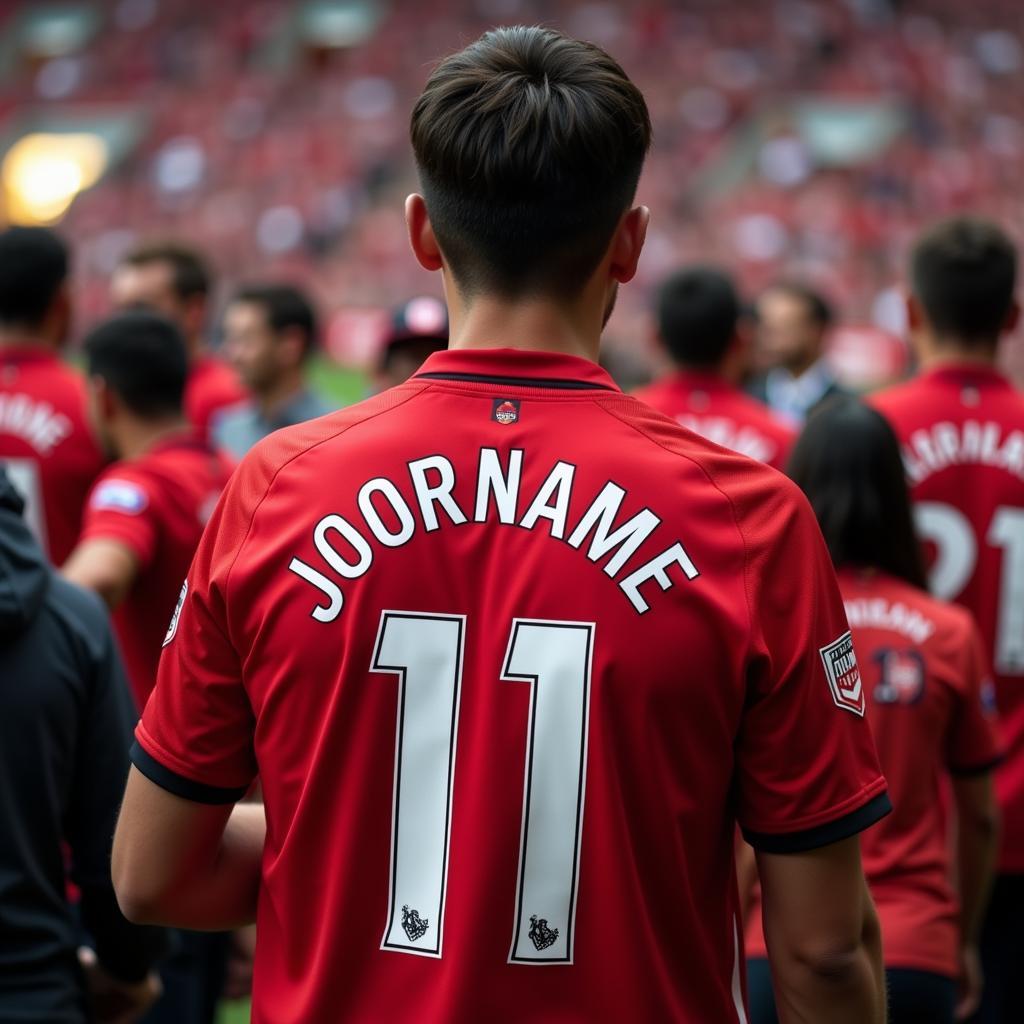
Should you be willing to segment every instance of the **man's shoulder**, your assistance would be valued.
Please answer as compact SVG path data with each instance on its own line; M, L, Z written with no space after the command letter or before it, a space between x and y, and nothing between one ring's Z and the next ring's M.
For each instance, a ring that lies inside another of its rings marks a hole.
M287 467L302 463L304 457L324 447L347 443L346 436L351 429L395 410L422 390L422 388L403 385L337 411L278 430L256 443L235 470L235 477L245 481L245 490L250 494L256 489L269 487L278 474Z
M879 411L886 415L897 414L912 405L929 398L930 389L927 381L922 378L914 378L889 386L866 396L865 401Z
M796 486L780 472L764 463L717 444L688 429L634 397L623 396L601 400L605 408L628 424L654 448L659 449L667 456L685 460L695 467L703 477L729 500L741 521L757 516L767 503L777 507L806 504L806 500Z

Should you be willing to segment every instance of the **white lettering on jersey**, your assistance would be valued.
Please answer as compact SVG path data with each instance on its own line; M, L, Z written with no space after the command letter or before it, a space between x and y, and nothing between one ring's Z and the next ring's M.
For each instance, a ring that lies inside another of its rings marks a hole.
M917 610L910 608L902 602L891 603L885 598L859 598L845 602L846 613L850 625L855 628L876 628L890 630L900 634L916 644L923 644L935 631L934 623Z
M509 526L515 522L523 453L521 449L510 450L508 474L504 476L498 451L491 448L482 448L480 454L474 522L481 523L486 521L491 495L498 510L498 521Z
M56 412L50 403L37 401L24 393L0 393L0 433L8 433L18 437L33 446L40 455L47 456L72 433L72 422L62 413Z
M563 538L572 490L572 486L575 469L573 465L560 461L553 467L519 524L526 529L533 529L540 517L551 520L551 536L557 539Z
M613 578L640 546L660 523L660 519L648 508L643 509L612 533L608 533L627 493L620 487L609 481L586 511L568 539L570 545L578 549L592 532L593 538L586 556L595 563L614 549L619 549L604 567L604 571Z
M619 583L620 588L626 595L639 613L644 614L649 608L649 604L639 592L640 585L652 579L657 581L662 591L666 591L674 584L665 569L675 564L681 567L688 580L692 580L700 574L681 544L677 542L631 574Z
M610 555L602 570L617 583L637 612L643 614L651 607L639 587L653 579L666 592L678 582L666 571L676 565L690 581L700 574L681 542L677 541L659 553L646 552L647 561L623 579L617 579L662 521L651 509L644 507L627 520L615 523L628 492L608 480L582 513L565 539L576 467L561 460L552 467L520 519L516 519L523 459L522 450L511 450L506 470L496 449L486 447L480 451L475 492L474 523L494 522L533 530L541 518L551 522L550 536L585 552L589 561L596 563ZM418 525L428 534L441 528L436 507L441 507L455 527L469 522L453 496L456 480L453 464L444 456L434 455L407 464L420 515L418 524L409 503L394 482L381 476L365 482L358 491L357 503L364 522L357 525L335 512L322 517L313 528L313 545L328 567L343 579L358 579L371 568L374 555L368 536L388 547L400 547L413 538ZM343 610L344 596L337 582L302 558L291 558L288 569L320 591L326 601L316 605L310 613L317 622L333 622ZM397 530L383 521L384 503L397 522Z
M961 424L943 421L913 432L903 450L904 463L909 479L915 484L952 465L981 464L1005 470L1024 480L1024 430L1011 430L1004 437L1002 428L998 423L967 420Z
M435 504L441 505L453 523L459 525L467 522L467 518L451 496L455 483L454 468L448 459L439 455L422 458L409 464L409 468L426 532L433 532L439 528ZM427 474L431 469L440 476L438 482L434 484L428 483Z

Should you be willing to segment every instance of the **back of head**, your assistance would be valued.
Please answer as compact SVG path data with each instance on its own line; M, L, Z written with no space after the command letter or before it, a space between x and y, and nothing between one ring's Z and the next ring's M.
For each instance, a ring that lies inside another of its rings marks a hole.
M126 266L139 267L162 264L170 268L172 288L177 299L182 302L208 296L212 289L212 275L208 264L198 251L186 245L172 241L159 241L142 245L130 251L122 261Z
M0 233L0 326L30 330L39 327L45 319L68 276L69 262L68 249L58 235L44 228L32 227L12 227Z
M233 297L233 301L252 304L261 308L272 331L277 334L289 330L295 330L302 336L304 343L303 356L308 357L316 347L318 338L318 327L316 313L309 298L297 288L287 284L253 284L242 287Z
M703 368L715 368L722 362L735 336L741 310L740 302L732 281L726 273L710 267L695 267L674 274L663 283L657 296L657 316L659 336L675 362L681 365Z
M142 419L155 420L181 415L188 366L184 340L177 326L162 315L144 310L134 310L115 315L92 330L85 340L84 347L90 376L99 377L132 413Z
M618 222L634 196L652 130L644 98L615 60L597 46L571 39L553 30L534 27L497 28L438 64L412 111L411 138L430 220L441 249L461 290L467 294L486 292L512 299L526 295L570 295L578 291L598 267Z
M1017 254L1015 246L1005 233L993 223L977 218L962 216L942 221L925 232L914 245L910 262L910 274L913 293L935 338L973 348L994 348L1013 311L1017 269Z
M922 589L927 589L919 542L914 529L909 495L898 440L883 415L856 399L843 397L830 399L811 415L790 457L788 473L809 498L836 567L852 566L877 568Z

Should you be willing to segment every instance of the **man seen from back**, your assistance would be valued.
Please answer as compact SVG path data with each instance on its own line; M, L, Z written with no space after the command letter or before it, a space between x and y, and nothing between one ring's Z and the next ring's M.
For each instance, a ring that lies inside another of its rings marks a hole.
M618 286L633 279L650 215L633 202L651 130L644 98L608 53L545 28L492 31L436 66L412 113L411 137L423 191L405 203L411 248L423 268L441 272L450 314L450 350L431 355L409 381L356 406L267 438L240 464L202 540L153 695L139 727L112 863L121 906L135 919L225 928L259 917L252 1006L255 1024L325 1024L339 1020L493 1021L743 1021L743 956L732 852L737 819L759 851L772 965L791 1020L873 1023L885 1019L877 922L860 865L857 834L888 811L841 599L809 505L781 475L705 441L621 393L595 360ZM234 806L258 769L267 812Z

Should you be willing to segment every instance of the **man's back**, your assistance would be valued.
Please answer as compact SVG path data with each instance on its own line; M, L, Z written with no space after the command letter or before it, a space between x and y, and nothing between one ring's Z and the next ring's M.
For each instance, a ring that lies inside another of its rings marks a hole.
M115 463L99 478L88 500L81 539L104 538L119 541L131 551L139 569L131 590L114 612L113 619L136 702L141 710L154 684L161 646L182 584L204 528L230 472L228 461L192 435L179 435L163 441L138 458Z
M767 408L714 372L677 371L636 392L635 397L675 420L683 426L721 445L782 470L796 437L795 431Z
M44 347L0 350L0 460L5 466L12 482L26 500L26 520L55 564L61 565L73 548L79 532L83 506L90 487L102 465L102 457L85 420L85 389L81 378Z
M629 1019L701 1021L743 1019L732 852L736 814L754 841L776 851L826 844L866 826L886 808L837 588L810 510L782 478L677 428L620 393L594 364L561 355L500 351L434 355L413 381L370 402L274 436L241 465L201 545L135 748L135 765L166 788L192 799L232 799L260 772L268 820L254 998L254 1021L391 1020L415 1008L420 1020Z
M932 589L938 597L959 602L975 614L993 663L999 710L1007 745L1007 759L997 774L1000 803L1004 810L1002 871L1024 871L1024 557L1024 398L995 371L978 365L954 364L930 371L915 380L874 397L873 403L891 422L903 446L920 531L929 545Z

